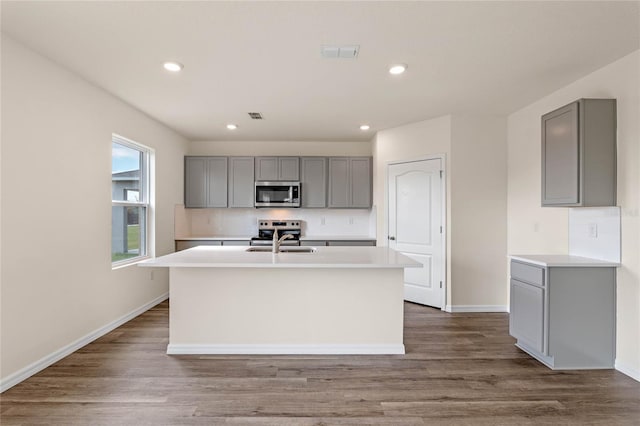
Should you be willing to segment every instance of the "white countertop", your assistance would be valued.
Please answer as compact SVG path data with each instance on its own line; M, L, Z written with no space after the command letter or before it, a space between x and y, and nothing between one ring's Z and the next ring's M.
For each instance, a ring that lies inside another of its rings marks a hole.
M521 261L538 265L545 267L618 267L622 264L614 262L577 256L567 255L509 255L510 259Z
M193 248L141 262L137 265L145 267L203 267L226 268L392 268L421 267L421 264L400 253L386 247L317 247L317 251L313 253L282 253L274 254L270 252L247 252L247 246L236 247L222 246L199 246Z

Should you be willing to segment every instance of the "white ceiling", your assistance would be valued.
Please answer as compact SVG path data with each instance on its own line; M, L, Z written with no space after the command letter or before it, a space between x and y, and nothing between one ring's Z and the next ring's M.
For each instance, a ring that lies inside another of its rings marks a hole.
M456 2L82 2L2 2L2 31L15 39L110 92L192 140L368 140L378 130L453 113L507 114L629 53L640 48L640 2ZM353 44L361 46L357 59L322 59L320 52L322 44ZM169 58L185 64L179 75L168 74L161 66ZM400 61L410 65L406 74L392 77L387 71L389 65ZM246 112L262 112L264 121L251 121ZM233 133L224 127L230 121L240 127ZM372 126L366 133L357 128L362 122Z

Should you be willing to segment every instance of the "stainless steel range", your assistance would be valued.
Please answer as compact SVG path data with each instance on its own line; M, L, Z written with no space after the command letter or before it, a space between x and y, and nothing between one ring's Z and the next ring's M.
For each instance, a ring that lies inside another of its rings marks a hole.
M299 237L300 239L302 221L298 220L270 220L258 219L258 236L251 239L251 245L256 246L256 245L269 246L273 245L273 239L274 233L277 229L278 236L281 237L284 235L292 235L287 239L283 240L280 244L283 246L299 246L300 244Z

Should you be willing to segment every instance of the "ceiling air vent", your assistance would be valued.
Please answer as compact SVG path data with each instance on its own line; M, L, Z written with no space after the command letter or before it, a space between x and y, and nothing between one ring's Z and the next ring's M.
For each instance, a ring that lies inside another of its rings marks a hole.
M261 114L262 113L256 112L249 112L248 115L249 115L251 119L258 120L262 120L263 118Z
M359 45L323 45L321 48L321 53L324 58L351 59L355 59L359 52Z

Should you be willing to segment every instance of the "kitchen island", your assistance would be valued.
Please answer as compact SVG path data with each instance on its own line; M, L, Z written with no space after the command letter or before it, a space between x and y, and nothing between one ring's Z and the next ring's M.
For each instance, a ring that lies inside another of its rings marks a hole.
M200 246L140 263L144 267L170 267L170 334L167 354L403 354L403 275L405 267L422 267L419 263L387 247L316 247L313 252L291 252L274 254L269 251L250 252L248 247Z

